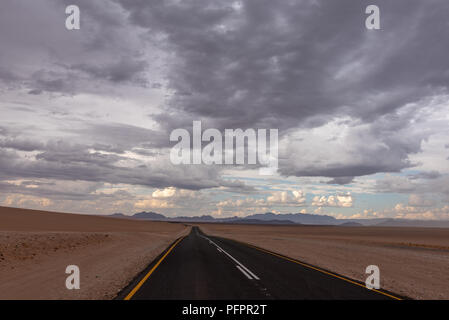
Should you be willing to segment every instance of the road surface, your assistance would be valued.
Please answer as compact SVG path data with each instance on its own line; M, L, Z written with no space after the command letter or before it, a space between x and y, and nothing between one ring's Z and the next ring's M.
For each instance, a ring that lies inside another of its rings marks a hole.
M362 285L343 277L312 266L247 245L232 240L205 235L198 227L193 227L189 235L176 241L126 288L118 295L118 299L149 299L154 300L187 299L215 300L224 299L248 299L252 300L269 299L360 299L366 300L391 299L397 298L391 293L369 290Z

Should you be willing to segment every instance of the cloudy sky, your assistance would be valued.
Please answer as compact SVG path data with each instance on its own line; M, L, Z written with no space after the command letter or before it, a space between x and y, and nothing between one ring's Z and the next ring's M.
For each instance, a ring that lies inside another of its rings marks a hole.
M160 212L169 216L209 214L223 217L267 212L327 214L337 217L383 217L449 219L449 2L445 0L338 0L240 0L1 0L0 8L0 205L70 212L105 214L120 212L128 214L143 210ZM227 129L274 128L279 130L279 170L274 176L260 176L257 168L245 166L195 165L173 165L170 161L170 132L177 128L191 129L193 120L200 120L205 128ZM367 30L365 9L370 4L378 4L381 14L381 30ZM81 13L81 30L67 30L65 8L73 4L79 6Z

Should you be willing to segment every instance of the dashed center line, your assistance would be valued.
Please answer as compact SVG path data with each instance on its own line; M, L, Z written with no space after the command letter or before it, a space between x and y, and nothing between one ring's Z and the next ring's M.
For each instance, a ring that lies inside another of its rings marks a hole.
M231 255L213 241L210 239L202 235L199 235L210 242L208 243L214 244L212 245L216 246L217 250L225 254L226 255L238 265L236 266L248 279L255 280L260 280L260 278L252 272L246 267Z
M253 279L249 274L238 265L236 265L237 269L238 269L249 279Z

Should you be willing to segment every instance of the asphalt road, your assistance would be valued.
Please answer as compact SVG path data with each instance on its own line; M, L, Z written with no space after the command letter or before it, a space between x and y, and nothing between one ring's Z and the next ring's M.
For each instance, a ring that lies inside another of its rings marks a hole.
M253 247L231 240L205 235L198 227L193 227L189 235L177 241L149 265L118 297L122 299L149 299L154 300L187 299L215 300L224 299L258 299L361 299L366 300L391 299L395 297L389 294L366 289L363 285L357 284L341 276L320 271L310 266L304 266L285 257L277 256Z

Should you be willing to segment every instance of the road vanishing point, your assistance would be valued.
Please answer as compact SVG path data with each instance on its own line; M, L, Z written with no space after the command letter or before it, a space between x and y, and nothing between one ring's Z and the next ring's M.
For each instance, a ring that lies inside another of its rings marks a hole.
M326 300L330 299L341 300L382 300L401 299L393 294L382 290L370 290L362 283L279 254L251 245L228 239L206 235L197 227L192 227L191 232L186 236L178 239L159 256L118 295L116 299L161 300L262 300L268 299L283 300Z

